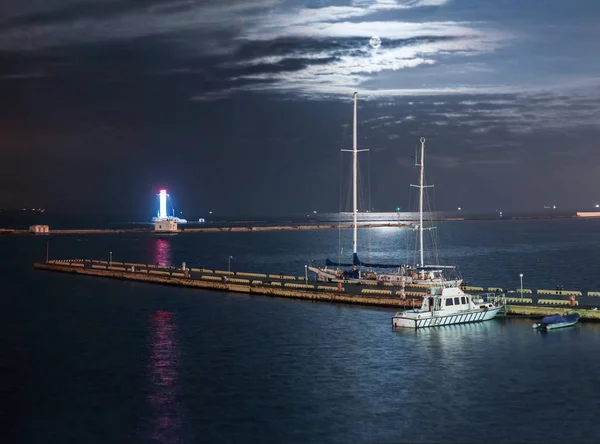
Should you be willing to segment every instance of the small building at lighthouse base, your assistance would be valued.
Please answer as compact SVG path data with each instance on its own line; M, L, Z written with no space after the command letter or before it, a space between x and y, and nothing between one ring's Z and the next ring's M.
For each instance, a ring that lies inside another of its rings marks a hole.
M170 219L158 220L154 221L154 231L157 232L177 232L178 230L178 225L176 220L174 219L168 218Z

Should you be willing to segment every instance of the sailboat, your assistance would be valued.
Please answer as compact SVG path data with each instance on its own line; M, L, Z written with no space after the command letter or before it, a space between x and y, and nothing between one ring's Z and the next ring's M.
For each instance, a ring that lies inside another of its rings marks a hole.
M396 274L380 275L379 279L391 278L400 279L413 285L424 284L428 286L427 291L420 308L406 310L396 313L392 318L392 327L424 328L486 321L495 318L501 308L492 302L479 297L466 294L460 287L461 279L449 280L444 277L444 271L455 266L425 265L423 241L423 232L427 229L423 225L423 211L424 189L429 186L424 185L424 156L425 138L421 138L421 157L417 164L420 168L420 184L411 186L419 187L420 192L419 203L419 224L416 228L419 232L420 264L411 269L405 269Z
M433 185L425 185L424 178L425 156L425 143L426 139L423 136L420 140L421 144L421 149L420 158L416 158L416 166L420 167L420 178L419 185L410 185L419 188L419 223L415 228L419 233L419 256L420 262L415 266L402 266L393 272L389 273L384 273L377 276L377 280L395 283L403 283L407 285L431 285L460 286L462 279L454 277L449 278L445 274L452 273L456 275L456 266L452 265L429 265L425 264L424 237L424 231L431 230L436 227L425 227L423 219L424 217L424 192L425 188L433 187Z
M420 263L415 266L404 264L398 265L367 263L360 261L357 250L357 219L358 215L357 198L357 191L358 153L369 150L357 150L357 100L358 95L356 91L353 96L354 102L353 135L353 150L341 150L353 153L353 259L351 264L336 263L327 259L325 267L311 265L307 266L308 270L315 273L319 281L329 281L342 279L350 283L357 283L365 281L389 282L395 285L435 285L443 283L452 286L458 286L462 283L462 279L448 279L443 273L456 270L456 266L424 265L424 253L423 232L433 228L425 228L423 224L424 207L423 209L424 189L434 185L424 185L424 160L425 138L421 138L421 149L420 164L417 158L417 166L420 166L420 184L410 186L419 187L420 191L419 216L419 224L416 228L420 235L419 249L420 255ZM387 269L392 271L378 274L373 269ZM345 271L339 267L346 267Z

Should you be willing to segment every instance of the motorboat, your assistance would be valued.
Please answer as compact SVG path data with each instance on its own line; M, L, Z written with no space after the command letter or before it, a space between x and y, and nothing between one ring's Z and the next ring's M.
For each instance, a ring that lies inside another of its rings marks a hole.
M533 328L541 331L545 331L572 326L578 323L580 318L580 314L576 312L564 316L557 314L551 316L543 317L539 322L534 324Z
M483 298L467 294L461 288L448 283L447 285L428 288L427 294L423 299L421 307L397 312L392 318L392 327L421 328L480 322L494 319L502 307L490 301Z

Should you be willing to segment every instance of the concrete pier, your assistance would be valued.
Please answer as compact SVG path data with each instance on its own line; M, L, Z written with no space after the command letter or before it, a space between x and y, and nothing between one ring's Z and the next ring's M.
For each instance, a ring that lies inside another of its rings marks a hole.
M220 291L331 302L358 304L393 308L419 307L426 292L426 286L406 286L403 295L400 287L386 283L366 282L360 285L343 281L336 281L328 283L308 280L303 276L292 275L226 271L201 268L189 268L167 267L158 265L81 259L57 260L34 264L35 269L136 281L198 288ZM576 310L584 320L600 320L600 292L589 292L586 297L580 291L558 290L538 290L534 293L531 289L523 289L523 295L513 292L503 293L502 288L492 287L486 289L482 287L464 286L463 290L472 294L487 292L496 294L497 301L505 305L507 316L534 317L541 317L558 313L563 314ZM574 296L575 301L568 300Z
M301 277L273 274L234 272L193 268L185 270L174 267L167 267L145 264L83 260L59 260L33 264L35 269L136 281L231 292L341 303L347 303L389 307L400 307L420 306L422 298L412 297L401 298L389 290L380 290L369 288L359 288L352 291L340 283L329 284L305 280Z
M538 318L553 315L555 314L566 315L575 311L581 315L581 320L594 321L600 321L600 310L595 307L590 308L568 307L570 306L562 307L558 307L554 306L550 307L537 305L523 306L525 305L507 305L507 314L511 316L520 317Z

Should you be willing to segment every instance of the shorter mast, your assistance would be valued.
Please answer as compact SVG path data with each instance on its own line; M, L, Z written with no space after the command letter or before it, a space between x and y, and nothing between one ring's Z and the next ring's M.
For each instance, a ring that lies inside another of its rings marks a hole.
M424 188L423 190L424 182L424 156L425 138L420 139L421 143L421 147L420 170L420 196L419 209L420 245L420 264L424 266L424 257L423 234L423 210Z
M416 163L415 165L420 167L420 181L419 185L415 185L411 184L412 187L418 187L420 192L419 201L419 239L420 261L420 266L424 266L424 251L423 232L425 229L423 226L423 216L424 208L423 210L424 196L424 188L433 187L433 185L428 186L424 185L424 160L425 142L426 140L423 136L420 140L421 144L421 152L420 159L418 158L416 159Z

